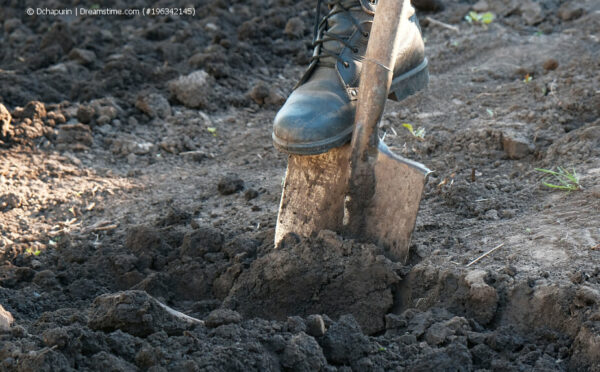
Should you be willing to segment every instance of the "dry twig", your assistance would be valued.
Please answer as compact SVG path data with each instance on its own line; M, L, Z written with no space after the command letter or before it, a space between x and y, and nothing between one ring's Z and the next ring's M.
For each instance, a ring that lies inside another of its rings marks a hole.
M451 25L437 20L432 18L429 16L427 16L426 19L431 23L438 26L451 30L458 33L460 32L459 28L456 26Z
M467 266L468 267L476 263L482 259L495 251L505 245L504 244L504 243L501 244L493 248L487 252L483 254L465 266Z

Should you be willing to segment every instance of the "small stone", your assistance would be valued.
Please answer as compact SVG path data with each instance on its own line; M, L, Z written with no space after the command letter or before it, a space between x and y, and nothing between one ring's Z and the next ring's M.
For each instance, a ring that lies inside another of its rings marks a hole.
M473 5L472 10L476 12L487 12L489 9L489 5L487 1L485 0L479 0L478 2Z
M79 121L84 124L88 124L93 120L95 113L95 109L91 106L83 105L79 105L78 109L77 110L76 116Z
M218 190L221 195L229 195L240 191L244 189L244 181L236 174L228 174L221 178L218 184Z
M294 17L289 19L285 26L284 33L285 34L290 37L295 38L299 38L303 36L305 28L305 25L302 19L298 17Z
M543 68L547 71L551 71L556 69L559 65L558 61L552 58L548 59L543 63Z
M325 323L321 315L309 315L306 319L306 323L307 333L312 336L316 337L320 337L324 335L326 331Z
M12 117L9 111L8 110L4 105L0 103L0 136L6 138L11 130L11 125Z
M156 93L151 93L146 95L140 95L138 96L135 104L138 109L148 115L149 117L154 118L158 117L164 119L171 116L171 107L167 99L161 95Z
M73 60L83 65L89 65L93 63L96 59L96 56L94 52L90 50L83 49L77 48L73 48L69 54L69 59Z
M507 156L511 159L521 159L525 157L533 150L533 146L525 137L518 133L510 131L506 131L502 133L502 142L503 148Z
M0 332L4 332L9 331L14 321L14 319L11 313L9 312L0 304Z
M231 324L236 324L242 322L242 316L237 312L233 310L227 309L216 309L209 314L205 320L206 327L210 328L214 328L218 327L222 325Z
M247 190L246 191L244 194L244 198L249 201L250 200L254 199L259 196L259 192L256 190L252 188L251 188Z

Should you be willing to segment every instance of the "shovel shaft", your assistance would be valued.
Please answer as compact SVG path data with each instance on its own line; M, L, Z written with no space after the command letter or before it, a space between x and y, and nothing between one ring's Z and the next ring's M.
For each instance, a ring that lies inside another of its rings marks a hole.
M392 81L396 53L401 30L401 22L407 21L408 17L401 14L411 8L407 0L379 0L373 24L361 73L361 77L352 143L353 153L362 157L366 154L376 152L378 143L377 125L382 114Z
M403 20L407 21L408 17L402 13L410 9L409 0L379 0L375 14L365 58L363 63L352 142L352 152L350 158L350 173L348 194L349 198L346 207L348 214L347 231L351 234L360 238L366 230L365 212L371 204L376 189L375 164L377 160L379 140L377 129L388 95L392 80L395 60Z

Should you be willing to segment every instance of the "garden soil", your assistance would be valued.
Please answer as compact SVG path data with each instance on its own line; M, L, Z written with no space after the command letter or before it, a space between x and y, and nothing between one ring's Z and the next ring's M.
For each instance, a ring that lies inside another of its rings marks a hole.
M314 0L155 1L153 6L182 9L173 15L81 15L81 10L147 8L143 1L70 2L1 0L0 19L0 371L264 371L384 371L388 370L517 371L600 371L600 3L592 0L562 1L444 1L444 10L419 13L432 78L427 90L398 103L389 101L379 129L390 149L431 168L406 264L391 261L378 247L322 231L305 240L289 234L278 248L273 247L275 221L287 158L271 146L272 119L310 62ZM580 188L569 192L543 185L558 182L536 168L559 169L577 173ZM45 9L79 9L78 15L54 15ZM487 11L496 15L489 25L477 19ZM422 137L411 135L404 123L425 131Z

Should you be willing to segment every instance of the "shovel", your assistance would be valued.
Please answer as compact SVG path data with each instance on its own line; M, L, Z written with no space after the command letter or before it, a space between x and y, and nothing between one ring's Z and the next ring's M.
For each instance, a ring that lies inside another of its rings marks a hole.
M406 11L403 0L379 0L365 57L363 61L352 142L319 155L290 155L280 205L275 235L275 246L279 244L289 232L305 237L324 229L335 231L344 236L382 246L388 258L405 263L408 257L410 237L413 231L426 178L430 172L424 165L393 154L378 137L377 126L382 114L392 80L395 57L402 23L409 19L401 13Z

